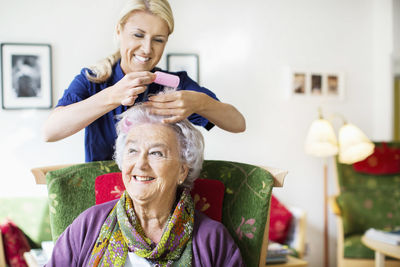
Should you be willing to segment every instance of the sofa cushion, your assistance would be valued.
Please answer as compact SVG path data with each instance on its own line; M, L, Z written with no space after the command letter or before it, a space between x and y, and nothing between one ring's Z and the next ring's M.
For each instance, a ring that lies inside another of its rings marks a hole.
M370 174L382 175L389 174L395 174L400 173L400 149L395 147L389 147L388 144L384 142L375 146L374 153L368 157L364 160L353 164L354 171Z
M23 256L24 252L30 251L30 247L28 241L23 232L19 229L17 225L10 220L9 220L4 223L0 225L0 230L3 240L4 246L4 250L7 264L12 267L23 267L28 266Z
M269 240L277 242L281 244L284 244L287 238L291 223L293 217L291 212L273 195L271 198L270 217L269 236Z
M343 221L344 235L355 234L361 234L370 228L383 229L391 230L396 226L400 225L400 188L393 188L390 190L382 189L371 190L347 191L338 196L337 201L341 209Z
M222 216L222 208L224 196L225 186L221 181L217 180L207 179L202 179L200 178L195 180L194 185L191 191L191 194L193 198L196 209L202 212L212 219L221 222Z
M109 173L98 176L95 180L95 197L96 205L100 204L116 199L120 198L122 194L125 190L124 184L122 180L121 172L112 172L114 173Z

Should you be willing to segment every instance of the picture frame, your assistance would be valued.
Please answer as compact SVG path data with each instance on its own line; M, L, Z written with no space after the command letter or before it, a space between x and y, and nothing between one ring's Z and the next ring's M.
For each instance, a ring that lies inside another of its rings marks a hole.
M199 57L197 54L185 53L169 53L171 54L167 54L167 70L172 72L185 71L187 72L188 76L196 82L198 83L200 82L199 71Z
M292 94L299 95L305 95L307 92L307 74L306 72L298 71L294 71L291 78L292 78L291 85L291 90Z
M47 44L19 43L1 43L0 61L1 63L1 96L3 109L50 109L52 106L52 59L51 46Z
M328 72L308 71L296 69L290 71L290 95L294 97L301 97L305 96L314 97L320 97L328 99L337 99L344 100L344 76L343 72Z

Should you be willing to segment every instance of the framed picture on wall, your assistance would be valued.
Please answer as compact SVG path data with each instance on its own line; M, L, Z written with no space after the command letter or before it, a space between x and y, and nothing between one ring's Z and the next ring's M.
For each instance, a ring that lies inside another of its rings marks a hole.
M199 58L197 54L172 53L168 54L167 55L167 70L170 71L174 72L179 71L185 71L187 72L189 77L198 83L199 83Z
M323 81L322 76L323 78L322 74L311 73L311 95L322 95Z
M1 78L2 82L1 87L2 109L30 109L34 108L41 109L48 109L52 107L52 81L51 46L48 44L35 44L13 43L1 43Z
M306 92L307 86L306 88L307 74L304 72L293 72L292 81L292 92L293 94L302 95L306 94Z

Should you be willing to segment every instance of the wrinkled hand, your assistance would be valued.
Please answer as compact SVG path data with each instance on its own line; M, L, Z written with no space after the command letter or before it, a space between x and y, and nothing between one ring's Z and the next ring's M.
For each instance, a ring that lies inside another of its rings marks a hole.
M132 72L127 74L118 82L112 86L112 97L114 102L120 104L127 106L133 105L138 95L146 90L148 84L152 83L157 75L147 71L142 72Z
M164 123L174 123L182 120L194 113L198 113L203 107L204 99L205 94L193 91L174 91L150 97L148 102L144 103L151 108L151 113L158 115L169 115L172 117L164 119Z

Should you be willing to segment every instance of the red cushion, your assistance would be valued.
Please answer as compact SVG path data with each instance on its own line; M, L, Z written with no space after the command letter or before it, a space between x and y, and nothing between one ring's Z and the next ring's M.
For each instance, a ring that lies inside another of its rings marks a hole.
M28 266L23 256L24 252L30 251L30 247L27 239L23 233L13 222L9 220L0 226L2 236L4 245L4 250L7 264L12 267L23 267Z
M369 174L381 175L384 174L395 174L400 173L400 149L396 148L392 148L388 147L386 143L382 143L382 146L376 146L373 154L368 157L364 160L353 164L353 169L358 172Z
M195 208L205 214L212 219L217 221L221 221L222 215L222 206L225 188L223 183L217 180L203 179L196 179L191 194L195 204ZM98 176L95 181L95 191L96 205L119 198L125 189L122 179L121 171L117 173L110 173Z
M222 218L222 207L224 195L225 187L223 183L218 180L204 179L200 179L200 178L195 180L193 189L192 189L191 193L197 210L202 212L212 219L220 222Z
M270 240L283 244L287 238L288 233L293 215L284 205L282 205L276 197L272 195L271 198L270 216L269 237Z
M96 205L116 199L120 198L125 189L125 187L123 183L122 178L121 172L116 172L114 173L110 173L98 176L95 181L95 191Z

